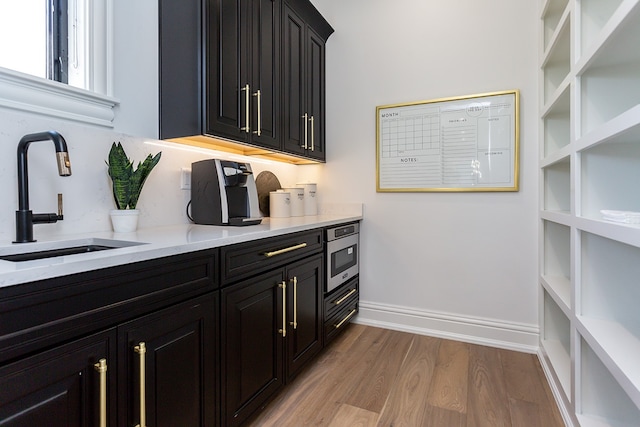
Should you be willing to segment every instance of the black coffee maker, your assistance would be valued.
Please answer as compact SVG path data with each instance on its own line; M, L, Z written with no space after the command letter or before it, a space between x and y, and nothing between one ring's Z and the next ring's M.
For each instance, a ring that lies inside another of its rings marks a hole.
M262 220L259 210L257 192L254 176L249 163L242 163L217 159L208 159L192 163L191 172L191 218L196 224L245 226L259 224Z

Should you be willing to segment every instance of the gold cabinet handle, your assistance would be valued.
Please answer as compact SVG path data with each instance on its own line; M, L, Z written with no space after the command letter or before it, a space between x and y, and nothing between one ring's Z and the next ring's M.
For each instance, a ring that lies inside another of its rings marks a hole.
M293 322L290 323L293 327L294 330L297 329L297 277L292 278L294 288L293 292L293 296L294 300L293 303L294 307L293 314Z
M347 299L357 291L357 289L353 288L355 289L352 289L344 296L338 300L334 301L333 304L338 305L339 305Z
M309 120L310 121L311 131L311 151L315 151L314 146L314 116L311 116Z
M258 89L252 96L256 96L257 100L257 130L252 132L254 133L258 135L256 136L261 136L261 90Z
M304 144L302 147L302 148L307 149L308 147L308 115L306 112L302 117L304 120Z
M283 282L278 285L282 290L282 315L283 319L282 328L277 332L281 333L283 338L286 337L286 282L283 281Z
M100 380L99 381L99 395L99 427L107 427L107 364L106 359L102 358L94 366L95 370L99 373Z
M354 315L357 311L356 309L353 309L345 318L341 320L338 324L334 325L335 329L337 329L339 328Z
M241 90L241 92L245 92L245 126L240 128L240 130L247 132L245 133L250 133L250 126L249 122L250 110L250 88L249 84L246 84Z
M140 423L135 426L138 427L146 427L146 409L145 388L146 390L145 381L146 374L145 371L145 361L146 345L144 342L140 342L137 346L134 347L134 351L139 354L140 383Z
M263 253L267 257L271 257L303 248L307 246L307 242L303 243L275 251Z

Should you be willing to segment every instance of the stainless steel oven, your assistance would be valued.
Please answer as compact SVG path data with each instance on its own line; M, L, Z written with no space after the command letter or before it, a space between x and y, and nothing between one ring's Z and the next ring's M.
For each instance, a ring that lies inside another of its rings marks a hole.
M332 228L326 230L326 246L327 278L326 293L330 292L357 275L359 271L359 223L354 223Z

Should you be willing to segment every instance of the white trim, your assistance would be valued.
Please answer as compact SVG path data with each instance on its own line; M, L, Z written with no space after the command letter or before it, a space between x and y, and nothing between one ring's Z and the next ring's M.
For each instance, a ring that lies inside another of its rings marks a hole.
M73 87L60 83L29 75L0 67L0 106L21 111L25 111L48 116L108 127L113 127L114 113L114 107L119 103L116 98Z
M367 325L431 336L535 354L539 347L539 329L537 325L533 325L499 321L494 319L465 316L455 314L429 311L399 306L362 301L359 304L359 313L353 322Z
M567 427L572 427L580 425L574 419L572 415L573 413L570 404L566 399L559 382L555 375L555 371L551 367L541 345L537 353L538 358L557 405L564 422Z
M111 128L114 128L115 107L119 105L119 100L113 97L114 75L113 67L114 47L113 37L114 31L113 0L93 0L87 3L88 7L85 17L90 26L85 47L88 89L82 89L43 78L0 67L0 106L5 108Z

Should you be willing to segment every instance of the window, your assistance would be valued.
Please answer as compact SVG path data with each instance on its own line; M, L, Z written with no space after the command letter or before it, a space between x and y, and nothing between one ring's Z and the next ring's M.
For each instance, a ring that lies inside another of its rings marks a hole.
M7 107L107 126L112 126L113 108L118 102L110 96L109 48L112 30L112 0L0 0L0 105Z

